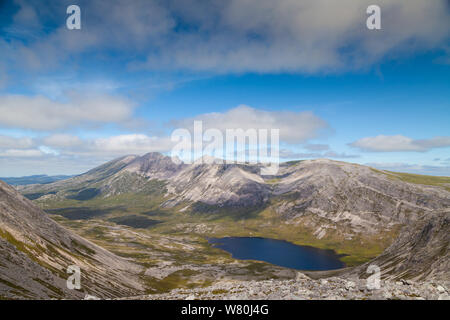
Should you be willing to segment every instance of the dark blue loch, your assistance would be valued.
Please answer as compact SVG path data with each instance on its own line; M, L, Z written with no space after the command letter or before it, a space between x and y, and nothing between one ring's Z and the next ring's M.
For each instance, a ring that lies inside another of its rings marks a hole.
M244 260L257 260L267 262L276 265L289 268L301 270L329 270L342 268L346 265L339 260L339 256L332 250L328 250L320 249L308 246L300 246L286 241L255 237L227 237L223 238L212 238L208 239L213 246L231 253L234 258Z

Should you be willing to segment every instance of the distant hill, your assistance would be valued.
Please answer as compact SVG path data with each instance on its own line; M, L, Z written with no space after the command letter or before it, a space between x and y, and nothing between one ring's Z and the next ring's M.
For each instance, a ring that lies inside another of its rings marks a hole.
M66 175L49 176L47 175L30 175L32 176L14 177L0 177L0 180L2 180L10 185L20 185L43 184L47 184L62 180L68 179L74 176Z

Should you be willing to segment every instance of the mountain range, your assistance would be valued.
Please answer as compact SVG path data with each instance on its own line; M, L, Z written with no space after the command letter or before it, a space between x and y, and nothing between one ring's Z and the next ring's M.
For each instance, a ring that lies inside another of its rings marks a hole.
M24 298L72 297L77 298L89 293L99 297L124 297L144 292L138 275L142 274L142 266L129 259L118 256L62 227L39 208L75 206L75 211L90 205L117 203L125 207L115 219L128 215L127 206L137 207L136 201L144 201L144 208L171 218L161 224L161 232L205 236L240 234L240 228L249 228L248 235L273 237L340 250L345 254L364 252L363 258L354 260L350 267L333 273L314 272L308 275L314 278L333 275L364 278L369 276L366 271L370 263L380 266L384 279L449 280L450 191L449 178L422 176L384 171L361 165L322 159L282 163L276 176L260 176L260 165L216 163L210 159L199 160L191 164L184 164L158 153L150 153L142 156L126 156L116 159L80 175L52 183L20 186L15 189L0 181L0 245L2 249L0 257L0 294L5 297ZM84 274L85 291L67 290L63 279L67 279L66 268L73 263L89 271Z
M54 176L42 175L30 175L32 176L14 177L0 177L0 181L1 180L11 185L20 185L41 184L45 184L50 183L61 180L67 179L73 177L69 175L58 175Z
M106 198L129 193L148 195L161 194L159 206L163 208L176 208L180 206L193 212L205 212L213 214L224 210L239 211L241 216L269 208L279 217L286 221L297 221L315 228L315 232L318 237L323 237L329 232L338 232L344 237L351 237L356 234L384 232L396 225L407 225L416 221L426 213L436 210L442 210L450 207L450 184L435 185L407 182L404 174L382 171L360 165L323 159L283 163L277 175L271 176L260 176L260 165L240 164L208 163L200 161L189 164L176 164L171 158L158 153L150 153L143 156L125 156L112 161L76 177L44 185L32 185L19 187L20 192L30 199L44 199L59 200L64 199L87 200L95 198Z

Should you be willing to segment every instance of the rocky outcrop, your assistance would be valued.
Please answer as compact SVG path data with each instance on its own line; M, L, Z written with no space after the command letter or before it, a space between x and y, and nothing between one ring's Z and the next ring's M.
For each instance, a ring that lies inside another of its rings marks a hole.
M379 287L374 287L365 280L351 279L336 277L318 280L314 280L300 273L296 280L291 280L237 281L239 280L220 281L206 288L186 289L176 289L166 294L148 295L131 297L128 299L147 300L164 300L168 299L183 300L208 300L212 299L227 300L325 300L395 300L399 299L406 300L449 300L449 282L438 282L428 281L424 282L402 281L388 281L382 280Z
M395 241L379 256L373 260L356 268L352 272L363 278L368 276L366 270L369 265L375 265L379 267L383 278L395 280L404 279L410 279L416 281L431 280L450 280L450 251L449 247L450 237L450 211L432 212L421 218L412 226L406 226Z
M167 206L173 206L185 201L192 203L201 203L218 207L252 207L259 206L267 202L270 196L271 187L265 183L264 179L257 174L257 170L249 166L234 164L207 164L196 163L181 170L168 181L168 196L172 198L164 204Z
M311 212L332 220L353 219L356 213L361 219L374 224L384 221L395 221L403 224L416 221L423 213L438 209L450 208L450 193L444 189L428 186L408 183L395 179L384 173L365 166L322 159L303 161L293 166L285 167L280 170L280 181L275 185L274 194L281 199L281 204L286 204L281 215L290 216L305 212Z
M137 157L127 165L123 170L127 172L136 173L142 175L150 179L156 179L165 180L171 177L185 167L186 165L181 162L177 163L170 158L159 153L153 152L144 155L140 157Z

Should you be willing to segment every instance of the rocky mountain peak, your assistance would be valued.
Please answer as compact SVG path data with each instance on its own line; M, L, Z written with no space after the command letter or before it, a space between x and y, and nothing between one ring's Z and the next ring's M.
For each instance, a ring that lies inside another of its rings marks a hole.
M177 163L177 161L173 161L171 157L165 156L159 153L155 152L151 152L139 157L137 157L127 165L124 169L125 171L130 172L137 173L154 179L156 178L158 179L167 178L171 176L184 167L184 163Z

